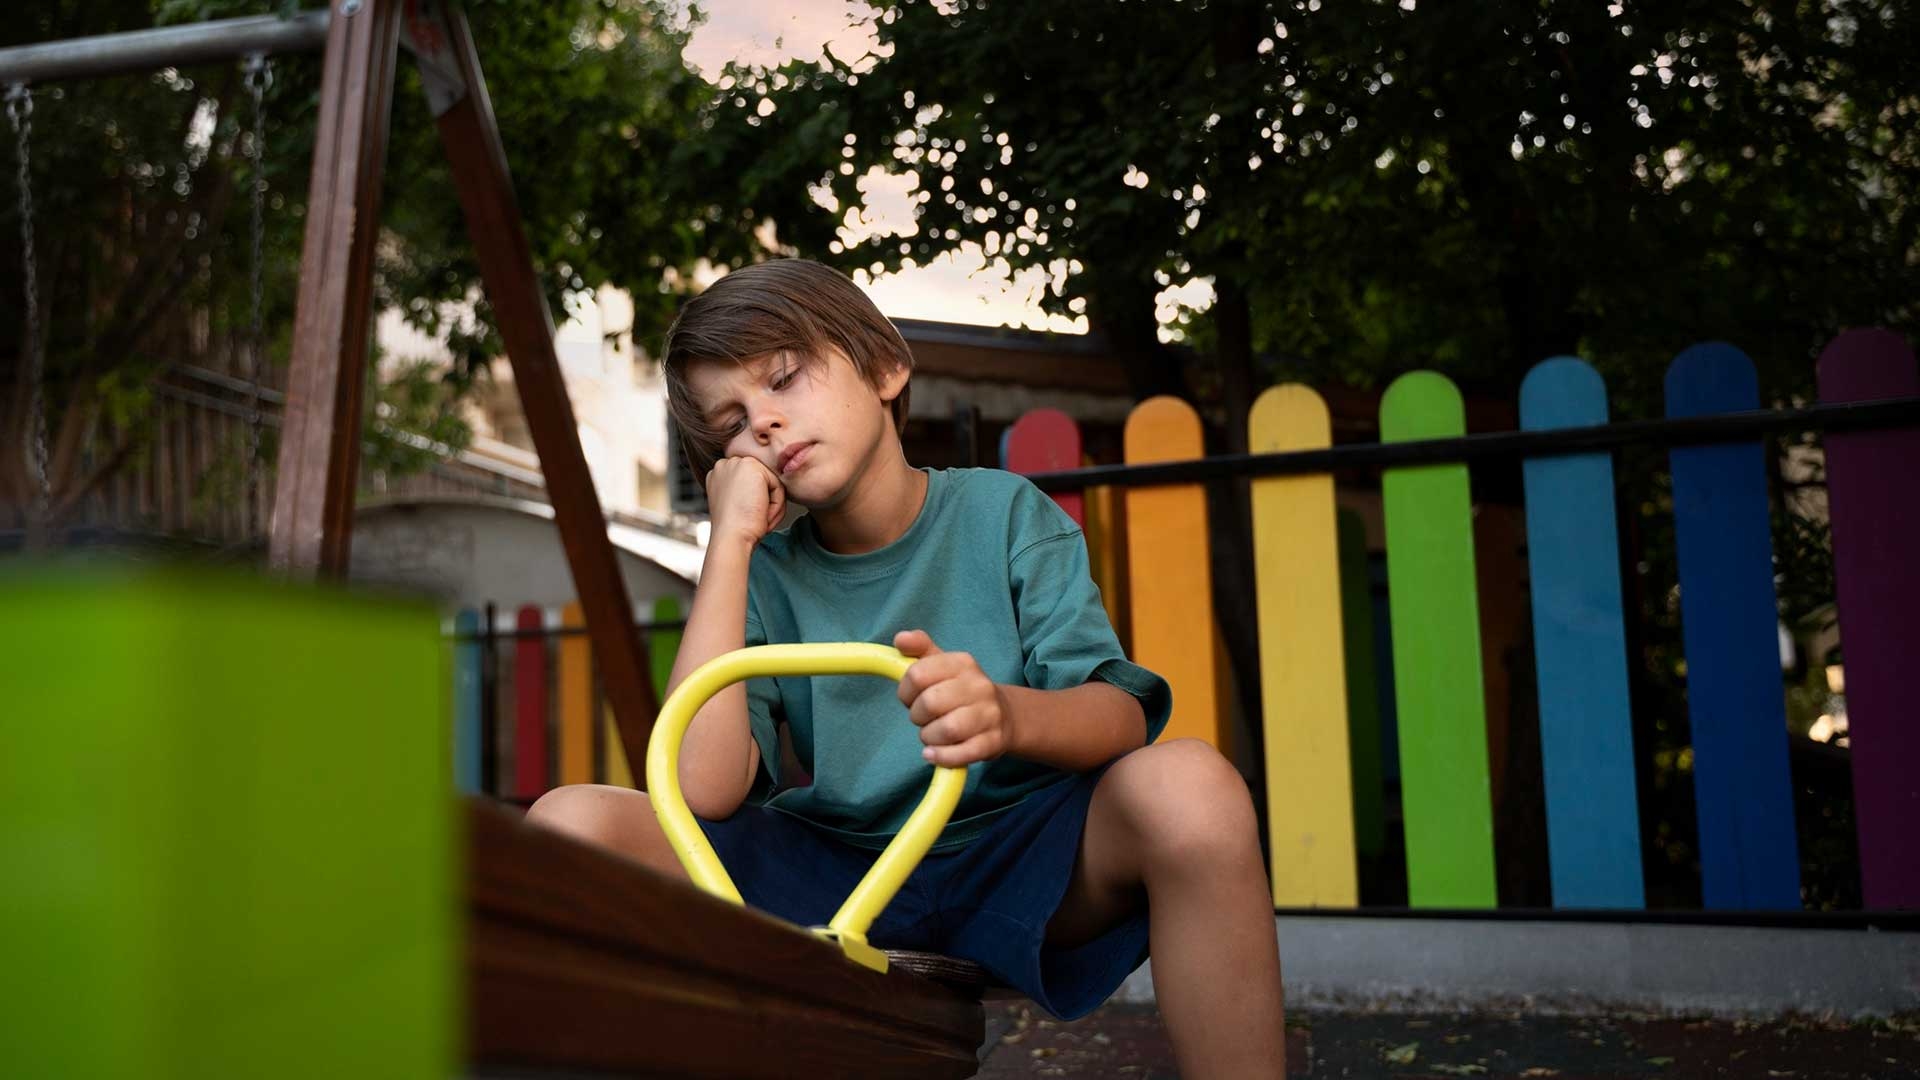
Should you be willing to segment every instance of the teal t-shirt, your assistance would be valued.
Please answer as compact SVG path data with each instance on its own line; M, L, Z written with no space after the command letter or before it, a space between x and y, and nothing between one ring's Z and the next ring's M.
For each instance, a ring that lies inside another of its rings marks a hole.
M859 555L837 555L823 549L809 517L763 539L751 561L745 644L852 641L890 644L898 631L922 628L942 650L969 652L993 682L1056 691L1103 679L1139 698L1150 742L1160 734L1171 711L1171 691L1164 679L1126 660L1092 583L1083 532L1053 501L1023 477L995 469L929 470L926 502L909 530L889 546ZM797 816L860 847L883 847L922 798L932 775L916 729L897 697L897 684L871 676L754 678L748 682L750 722L764 769L749 800ZM1050 766L1004 757L970 766L962 798L935 851L959 847L1029 793L1066 775ZM789 726L797 760L811 773L811 785L781 787L778 724Z

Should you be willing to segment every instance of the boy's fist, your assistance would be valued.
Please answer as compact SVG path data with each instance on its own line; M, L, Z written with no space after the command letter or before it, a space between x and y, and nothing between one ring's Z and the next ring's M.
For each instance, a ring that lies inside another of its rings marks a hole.
M707 475L706 484L713 540L732 535L754 545L777 526L784 515L786 496L783 484L763 463L751 457L737 456L720 460Z
M975 660L967 653L941 651L925 631L911 630L897 633L893 646L916 661L900 680L898 697L909 709L910 718L921 730L924 757L937 766L957 767L1002 756L1013 745L1009 711L1000 688L988 678Z

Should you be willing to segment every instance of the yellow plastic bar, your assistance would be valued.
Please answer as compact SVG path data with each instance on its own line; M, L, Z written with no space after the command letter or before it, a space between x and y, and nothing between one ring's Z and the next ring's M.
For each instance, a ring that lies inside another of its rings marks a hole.
M890 647L863 643L765 645L741 649L720 656L693 671L662 706L649 743L646 771L648 794L664 833L694 883L705 891L740 905L742 898L686 804L678 776L678 754L688 726L700 707L722 688L749 678L769 676L870 675L898 681L914 661ZM927 794L826 927L813 928L815 933L840 945L851 959L883 972L887 969L885 955L867 945L865 934L936 840L963 793L965 768L936 768Z

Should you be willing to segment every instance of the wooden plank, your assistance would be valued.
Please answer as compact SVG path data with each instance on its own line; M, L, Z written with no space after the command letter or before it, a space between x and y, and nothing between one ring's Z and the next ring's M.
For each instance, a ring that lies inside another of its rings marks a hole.
M1845 654L1844 681L1864 903L1869 908L1920 908L1920 742L1920 693L1913 664L1920 655L1920 501L1915 498L1914 470L1920 466L1920 428L1828 434L1824 437L1841 636ZM1822 403L1844 403L1920 394L1920 369L1902 336L1886 330L1856 330L1841 335L1822 353L1817 372Z
M1798 862L1779 653L1764 449L1759 439L1736 443L1675 447L1670 455L1704 906L1713 909L1797 909L1800 905ZM1687 348L1671 364L1665 378L1666 415L1678 418L1759 408L1758 379L1746 354L1723 342Z
M1216 688L1216 651L1205 493L1199 484L1126 488L1133 659L1164 677L1172 687L1173 714L1161 738L1198 737L1231 756L1223 728ZM1141 403L1131 412L1123 431L1126 464L1201 458L1204 454L1200 419L1191 406L1177 398L1162 395Z
M549 694L547 645L543 612L538 606L525 605L517 613L514 675L516 708L513 749L515 797L524 800L536 799L549 788L548 708Z
M562 617L563 634L558 638L557 653L559 771L558 782L564 785L593 783L593 673L590 641L580 631L585 629L584 611L577 600L564 606Z
M1383 475L1395 687L1410 904L1417 907L1489 908L1497 904L1486 724L1469 479L1465 465L1451 464L1387 469ZM1383 443L1464 435L1464 404L1456 387L1437 372L1416 371L1396 379L1382 399L1380 420Z
M269 540L269 565L280 573L300 578L344 578L350 557L351 521L360 457L360 417L367 361L374 249L379 237L380 200L402 0L364 0L357 14L331 19L322 66L320 98L284 417L278 457L277 486Z
M849 961L837 949L790 925L724 901L626 860L515 820L501 808L469 801L468 1061L478 1066L697 1077L886 1076L971 1076L985 1023L979 1002L902 971L878 974Z
M1358 904L1358 893L1337 533L1331 474L1258 478L1250 484L1273 904L1282 907L1350 907ZM1262 453L1330 447L1331 425L1324 401L1305 385L1287 384L1266 389L1254 402L1248 418L1248 452Z
M1077 468L1082 462L1082 441L1078 426L1072 418L1058 409L1043 408L1027 411L1007 431L1005 457L1007 470L1022 474L1028 474ZM1050 496L1085 532L1086 520L1083 492L1055 492Z
M454 779L458 791L475 795L483 790L482 750L484 735L482 696L483 690L481 644L477 639L481 626L481 614L473 608L463 608L456 615L454 624L456 639L453 648L454 693L453 703Z
M1355 846L1361 856L1378 856L1385 850L1385 807L1382 755L1382 719L1380 707L1369 552L1363 521L1355 511L1343 508L1337 510L1343 651L1354 806Z
M554 329L533 262L481 68L464 12L456 6L445 11L445 36L432 35L444 48L422 62L456 67L466 91L437 115L437 123L489 300L508 353L578 596L585 610L597 670L629 760L643 760L658 702L644 670L642 649L627 592L579 441L576 423L554 348Z
M1553 903L1560 908L1643 908L1644 899L1612 459L1606 452L1527 458L1523 463L1527 538ZM1523 380L1520 397L1522 429L1537 431L1608 423L1607 389L1597 371L1577 357L1559 357L1536 365Z

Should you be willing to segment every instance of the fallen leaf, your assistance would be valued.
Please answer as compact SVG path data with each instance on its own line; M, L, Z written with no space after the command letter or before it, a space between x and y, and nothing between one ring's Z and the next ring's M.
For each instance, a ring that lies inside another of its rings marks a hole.
M1486 1074L1489 1070L1484 1066L1476 1064L1457 1065L1434 1064L1430 1067L1436 1072L1449 1075L1467 1075Z
M1384 1054L1385 1060L1392 1064L1401 1065L1411 1064L1416 1058L1420 1044L1417 1041L1388 1049Z
M1520 1076L1529 1078L1536 1077L1551 1077L1560 1075L1560 1070L1552 1068L1542 1067L1530 1067L1522 1072Z
M1673 1064L1675 1058L1668 1056L1656 1057L1647 1059L1648 1064L1663 1067Z

